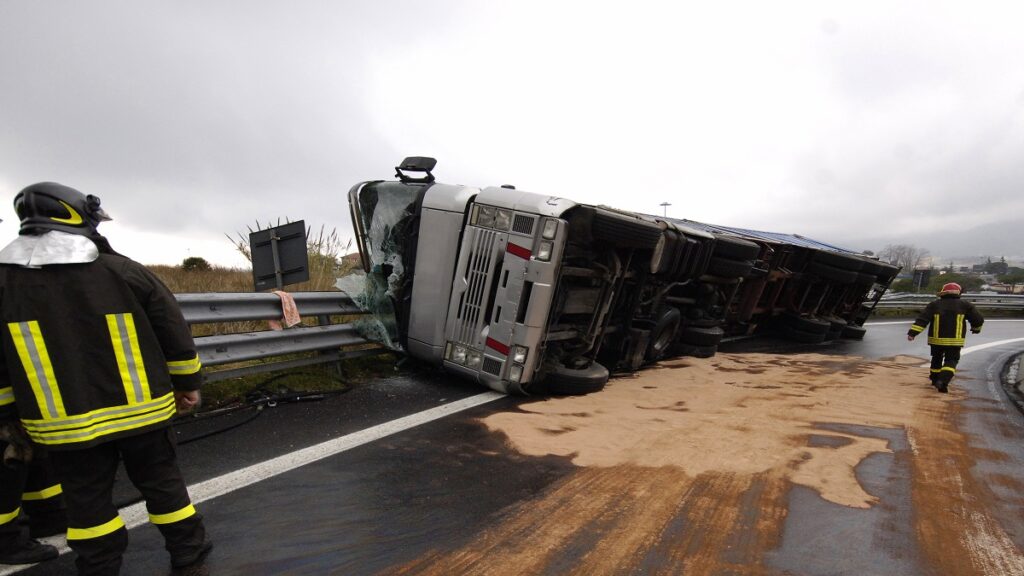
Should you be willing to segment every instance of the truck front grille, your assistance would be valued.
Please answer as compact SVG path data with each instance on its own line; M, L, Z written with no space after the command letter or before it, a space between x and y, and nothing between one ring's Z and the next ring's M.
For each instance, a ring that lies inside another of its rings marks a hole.
M533 217L520 214L515 214L512 226L512 231L516 233L532 236L536 219Z
M486 356L483 358L482 369L483 371L491 374L496 376L500 376L502 366L503 362L499 360Z
M489 278L494 267L493 262L494 247L499 235L494 231L482 229L472 229L475 233L470 247L465 277L468 287L461 300L457 316L459 321L454 337L457 342L468 344L475 344L476 338L482 328L482 323L488 320L483 318L485 302L488 292Z

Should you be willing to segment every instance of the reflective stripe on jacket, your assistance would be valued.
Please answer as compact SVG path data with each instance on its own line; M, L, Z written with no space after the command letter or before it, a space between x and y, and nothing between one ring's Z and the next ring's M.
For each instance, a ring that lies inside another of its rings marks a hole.
M121 255L102 254L94 262L45 266L35 269L0 264L0 340L0 417L14 409L32 439L53 449L87 447L116 437L136 434L166 425L175 412L174 390L197 390L201 382L200 364L189 329L171 292L148 269Z
M964 346L969 322L971 330L980 330L984 319L973 304L954 295L947 295L935 300L928 304L921 314L917 317L909 330L907 335L915 335L928 330L928 344L943 346Z

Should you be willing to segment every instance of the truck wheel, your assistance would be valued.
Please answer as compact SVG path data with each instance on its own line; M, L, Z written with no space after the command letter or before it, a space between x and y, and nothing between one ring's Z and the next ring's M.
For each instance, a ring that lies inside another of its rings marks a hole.
M582 395L598 391L604 388L609 378L609 371L601 364L594 362L588 367L580 369L569 368L560 363L554 363L548 366L548 371L544 382L549 393L555 395Z
M852 255L846 255L835 252L820 250L813 254L812 261L844 270L856 272L862 269L865 262L861 259Z
M781 316L782 324L786 327L792 328L799 331L814 334L824 334L828 332L832 326L830 322L825 320L809 317L803 317L790 313Z
M753 262L748 260L735 260L716 257L712 257L709 262L706 272L707 274L724 278L738 278L746 276L753 267Z
M650 341L646 355L648 361L653 362L661 358L665 353L675 338L679 328L682 316L679 310L674 307L666 307L661 310L654 327L651 331Z
M699 358L709 358L714 356L717 350L717 346L701 346L686 344L680 344L678 343L670 348L669 356L675 357L682 356L689 356Z
M866 333L866 329L860 326L848 325L843 328L841 335L842 338L858 340L862 340Z
M783 326L781 331L784 338L788 340L800 343L815 344L820 343L825 341L827 337L827 332L813 333L797 329L791 326Z
M860 286L869 287L874 285L876 281L876 277L874 274L870 274L862 272L857 273L857 277L856 284Z
M622 247L644 249L653 249L657 246L663 235L662 229L656 224L643 219L600 209L596 209L594 213L591 228L592 235L596 239L606 241Z
M829 322L830 326L826 333L826 341L831 341L840 337L843 330L847 324L846 320L833 316L822 317L822 319Z
M736 260L751 260L756 258L760 252L760 247L755 243L742 239L722 234L723 235L715 234L715 242L712 253L714 257Z
M685 327L680 335L680 340L682 343L696 346L717 346L721 341L724 336L724 330L720 327L712 327L704 328L692 326Z
M858 278L857 272L838 268L833 266L817 262L811 262L806 267L805 272L815 275L823 279L836 282L842 284L853 284Z

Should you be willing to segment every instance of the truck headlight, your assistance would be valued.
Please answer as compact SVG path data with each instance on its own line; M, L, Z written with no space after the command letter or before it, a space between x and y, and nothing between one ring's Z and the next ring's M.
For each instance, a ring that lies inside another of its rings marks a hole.
M509 381L515 383L519 383L522 377L523 373L523 366L514 364L509 369L508 377Z
M494 226L494 220L496 211L496 207L481 205L479 209L477 221L478 226L490 228Z
M451 361L457 364L465 365L467 359L467 355L468 351L466 347L462 345L457 344L453 346L451 357Z
M545 261L545 262L550 260L553 246L551 242L545 241L541 241L536 254L536 258L541 261Z
M482 354L480 351L472 350L468 352L465 365L466 367L475 369L479 368L482 363Z
M558 221L553 219L545 219L542 232L542 237L549 240L554 239L556 235L558 226Z
M528 353L528 348L523 346L517 346L519 345L513 347L512 356L512 362L520 364L525 364Z
M503 231L508 231L511 225L512 219L512 211L505 209L497 209L494 216L494 228Z

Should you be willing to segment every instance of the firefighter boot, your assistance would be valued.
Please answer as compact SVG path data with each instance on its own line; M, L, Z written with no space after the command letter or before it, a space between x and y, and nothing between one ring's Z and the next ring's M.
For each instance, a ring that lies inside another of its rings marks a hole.
M33 564L57 558L59 554L58 550L53 546L43 544L34 539L27 538L20 536L7 545L0 548L0 564Z

